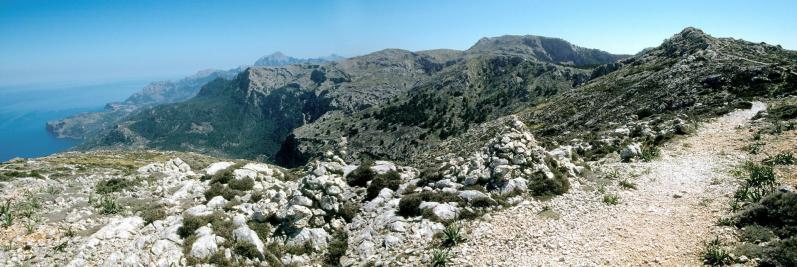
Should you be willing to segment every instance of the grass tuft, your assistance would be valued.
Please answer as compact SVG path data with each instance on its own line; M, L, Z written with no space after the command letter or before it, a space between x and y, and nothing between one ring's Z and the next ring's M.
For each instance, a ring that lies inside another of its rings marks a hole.
M463 242L468 241L464 234L462 229L457 223L452 223L447 226L443 231L443 236L442 245L445 247L452 247L457 245Z
M706 243L702 255L703 259L706 264L714 266L719 266L724 265L730 263L731 259L730 256L722 247L718 237L714 237L716 238Z
M620 196L616 194L605 194L603 197L602 201L607 204L612 205L616 205L620 203Z

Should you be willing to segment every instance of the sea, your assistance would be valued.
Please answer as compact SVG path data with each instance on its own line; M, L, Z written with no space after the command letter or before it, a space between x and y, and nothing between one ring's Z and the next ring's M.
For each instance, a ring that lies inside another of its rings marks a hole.
M67 150L79 143L80 140L56 138L46 130L46 122L84 112L101 111L106 103L124 100L133 93L140 90L149 81L129 81L109 82L86 84L52 84L32 85L0 86L0 163L16 157L30 158L44 156Z

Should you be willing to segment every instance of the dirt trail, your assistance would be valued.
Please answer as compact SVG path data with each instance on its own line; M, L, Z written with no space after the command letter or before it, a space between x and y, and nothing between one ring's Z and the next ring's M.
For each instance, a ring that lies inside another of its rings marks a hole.
M749 134L737 126L743 125L759 111L765 108L765 104L756 102L752 109L737 111L703 124L695 134L662 146L662 157L649 163L607 163L601 168L619 170L620 180L629 179L637 184L637 190L621 189L616 179L605 186L606 193L620 195L621 201L619 205L608 205L602 202L603 196L593 185L576 185L569 193L546 202L531 201L493 214L484 219L465 224L470 240L451 251L455 265L492 266L592 266L598 265L623 266L657 265L670 266L691 266L702 265L699 255L703 242L723 230L714 225L718 218L727 213L728 203L735 187L729 171L746 157L739 149ZM541 213L545 205L551 210Z

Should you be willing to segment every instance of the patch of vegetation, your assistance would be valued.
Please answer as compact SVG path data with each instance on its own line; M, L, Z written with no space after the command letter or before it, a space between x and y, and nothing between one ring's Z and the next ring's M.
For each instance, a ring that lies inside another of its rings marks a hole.
M238 266L235 264L231 261L227 259L223 250L219 250L208 258L208 263L215 265L214 266L223 267L227 267Z
M266 245L266 250L264 254L264 260L269 266L276 267L282 267L283 265L280 259L282 258L283 254L283 248L278 244L273 242Z
M784 102L784 103L779 104L769 108L768 112L770 117L775 119L784 120L789 120L797 118L797 103L788 103Z
M742 212L737 216L737 226L741 227L743 226L756 224L762 226L772 228L777 235L783 237L787 237L797 235L797 193L789 192L776 192L767 196L757 203L750 205Z
M797 237L793 237L784 240L778 241L770 245L768 249L765 250L765 255L762 259L762 265L767 266L797 266Z
M772 166L753 163L748 162L743 168L747 171L748 175L734 194L734 201L738 207L742 207L748 203L753 203L759 201L765 196L775 191L776 189L776 178Z
M472 206L478 208L484 208L498 205L498 202L488 197L480 197L482 198L477 198L472 200L470 204Z
M3 214L0 223L3 227L3 228L7 228L13 225L14 217L15 216L11 213L10 212Z
M13 171L8 171L0 172L0 181L9 181L15 178L22 178L26 177L39 178L43 178L43 177L39 172L35 170L27 172L21 171L11 170Z
M445 227L442 233L443 234L442 245L445 247L452 247L464 242L468 240L467 239L464 234L462 229L457 223L452 223Z
M123 207L119 204L115 198L108 196L103 196L99 201L98 205L94 207L99 210L100 214L116 214L122 211Z
M706 264L714 266L718 266L727 264L731 262L730 256L722 247L718 237L706 243L702 255L703 259Z
M725 217L721 218L719 218L716 223L716 225L721 226L731 226L735 225L735 222L733 218Z
M426 168L421 171L419 175L419 180L416 184L416 186L421 187L427 186L430 184L434 183L443 179L442 171L436 168Z
M565 193L569 190L570 186L568 178L555 167L550 169L554 173L554 178L548 178L544 173L540 172L536 173L529 181L528 188L533 196L551 196L560 195Z
M767 165L794 165L797 160L793 154L792 152L783 152L772 156L771 156L763 160L763 163Z
M422 202L438 202L442 203L451 202L456 202L460 203L462 201L457 194L446 192L435 193L426 191L428 192L413 193L405 195L400 199L399 204L398 214L405 217L410 217L422 215L422 213L419 207Z
M745 250L741 254L750 257L758 257L762 259L759 265L766 266L797 266L797 193L777 191L766 196L756 203L749 205L737 216L736 227L744 227L740 234L742 240L750 242L769 242L750 246L739 245L736 250ZM774 242L776 236L781 238ZM760 244L767 244L762 248Z
M260 259L260 260L264 259L262 254L258 251L256 246L250 243L246 242L236 242L233 246L233 250L236 254L246 258L253 259Z
M435 267L442 267L447 266L450 262L450 256L448 250L434 249L432 252L432 256L430 266Z
M755 224L744 227L741 231L740 235L740 239L747 242L754 243L766 242L775 238L774 233L765 227Z
M602 201L607 204L612 205L616 205L620 203L620 196L616 194L604 194Z
M237 179L232 179L228 181L228 187L233 190L250 190L252 189L254 185L254 181L252 178L246 177L245 178Z
M659 157L660 155L660 149L656 146L643 146L641 149L641 154L640 156L643 162L649 162Z
M265 222L249 221L247 224L250 229L254 231L263 242L266 242L268 237L271 235L271 226L269 223Z
M376 172L371 169L373 162L369 161L364 162L349 174L346 178L347 183L351 186L363 187L367 186L368 182L376 177Z
M263 192L252 192L250 198L250 202L252 203L256 203L260 201L264 196Z
M150 206L145 209L141 211L141 216L143 219L146 225L153 223L155 221L164 219L166 216L166 208L161 205L152 205L154 206Z
M329 243L326 256L323 262L329 266L340 266L340 258L345 255L348 248L348 236L345 231L341 231L335 233Z
M389 172L382 174L376 176L367 187L367 191L366 195L365 200L371 200L377 197L383 188L388 188L394 191L398 189L401 183L401 178L399 173L395 171L389 171Z
M350 223L354 217L358 214L360 208L358 204L352 201L346 201L341 207L339 211L339 215L348 223Z
M742 147L742 150L747 152L753 155L755 155L759 154L765 145L765 143L760 141L756 141L758 142L753 142L746 145Z
M121 191L125 189L128 189L135 186L137 182L123 178L111 178L111 179L100 181L95 185L95 191L99 194L107 194Z
M185 239L191 235L193 235L196 230L203 226L207 225L210 220L205 216L197 216L185 215L183 219L182 225L178 228L177 233L179 236Z
M227 200L231 200L238 196L243 195L243 192L229 188L229 187L223 184L217 183L213 183L210 187L204 194L206 201L208 201L216 196L222 196Z
M739 256L743 255L749 258L757 258L761 259L765 257L764 247L757 245L759 244L747 243L742 243L735 246L733 250L734 254Z
M637 187L636 183L633 182L628 180L622 180L620 181L619 182L619 186L626 189L630 189L634 190L638 188Z

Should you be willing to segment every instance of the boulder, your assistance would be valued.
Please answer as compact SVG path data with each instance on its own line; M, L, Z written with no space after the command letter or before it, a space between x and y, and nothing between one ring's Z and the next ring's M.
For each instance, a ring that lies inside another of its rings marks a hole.
M635 158L640 156L642 153L641 148L641 144L639 143L632 143L623 148L620 152L620 156L622 161L628 161Z
M226 205L228 201L222 196L216 196L207 202L207 207L211 209L217 209L222 208Z
M211 229L207 226L203 226L196 230L197 238L192 245L190 251L190 256L200 259L205 259L216 253L218 251L218 247L216 235L213 234Z
M442 203L435 206L432 210L433 214L440 220L446 222L455 220L459 216L459 212L460 212L458 208L450 204L446 203Z
M259 237L258 237L257 233L245 225L243 225L233 231L233 235L235 240L240 242L244 242L255 246L258 251L261 255L264 253L264 249L265 247L263 243Z
M228 168L235 164L232 162L217 162L211 164L205 169L205 173L209 175L213 175L219 172Z
M316 251L323 251L327 246L330 236L324 229L320 228L304 228L298 233L287 240L286 246L294 248L304 248L309 247Z

